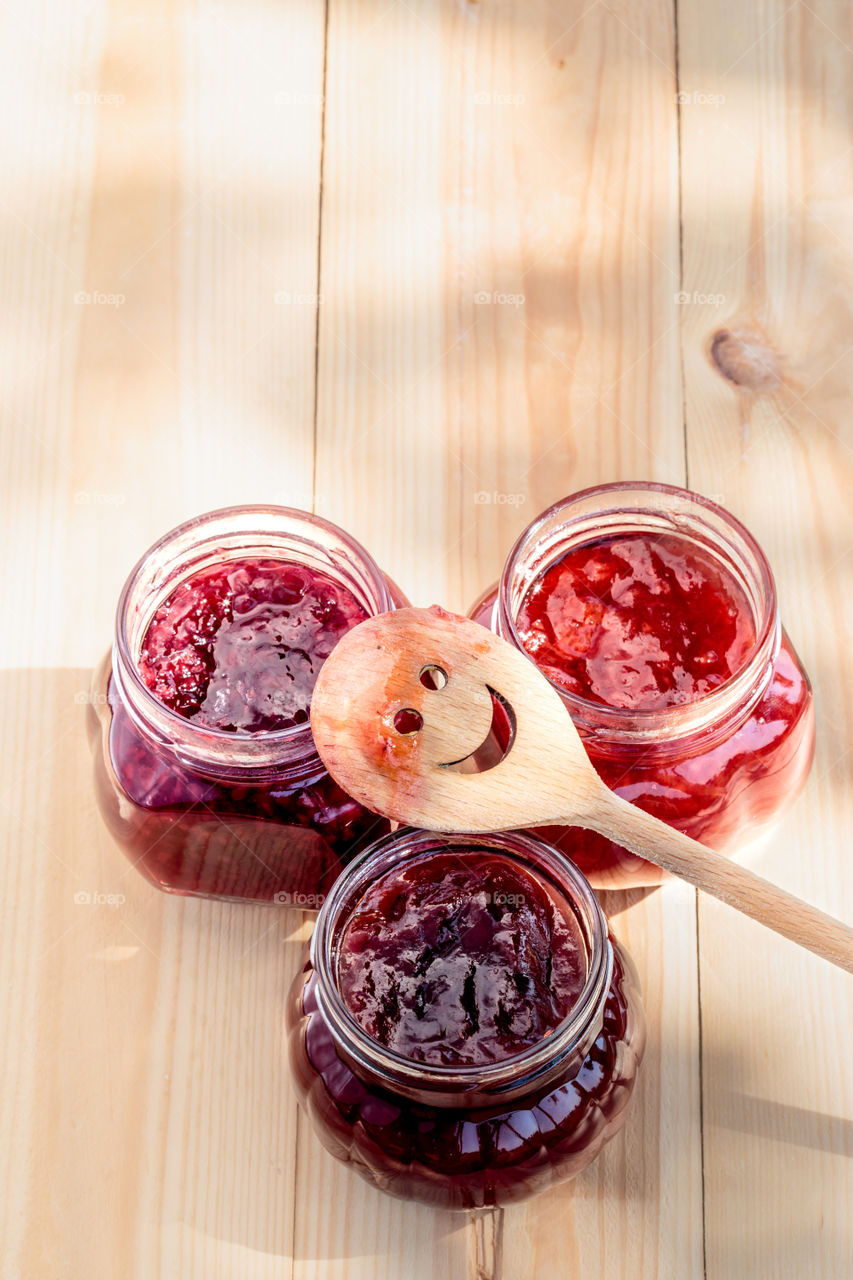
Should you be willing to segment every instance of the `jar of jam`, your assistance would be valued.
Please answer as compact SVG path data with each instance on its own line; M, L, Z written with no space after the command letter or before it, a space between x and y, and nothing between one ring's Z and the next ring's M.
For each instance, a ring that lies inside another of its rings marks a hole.
M644 1045L645 1027L637 975L629 955L614 939L586 878L558 850L521 832L482 836L442 835L403 829L386 836L349 864L329 894L317 919L307 964L291 989L287 1009L289 1060L298 1097L326 1149L372 1184L391 1194L457 1210L508 1204L579 1173L622 1126Z
M211 512L179 526L154 545L132 570L119 599L113 648L95 674L89 719L98 803L106 823L137 869L159 888L173 892L239 900L275 901L316 908L348 859L390 826L350 798L327 774L314 746L309 721L310 695L320 666L341 634L367 617L407 603L360 545L334 524L297 510L250 505Z
M814 713L809 680L780 622L774 580L764 553L743 525L715 503L686 490L655 483L619 483L588 489L559 502L536 519L519 538L506 563L499 585L480 598L470 614L530 656L561 694L600 777L619 795L721 853L738 851L777 819L804 785L814 751ZM593 832L550 827L539 833L567 850L598 889L659 884L664 872Z

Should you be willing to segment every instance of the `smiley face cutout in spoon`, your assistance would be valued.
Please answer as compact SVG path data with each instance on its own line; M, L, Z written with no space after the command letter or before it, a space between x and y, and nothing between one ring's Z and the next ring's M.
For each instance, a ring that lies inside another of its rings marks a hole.
M564 757L568 746L575 741L582 757L581 781L591 773L598 790L604 786L593 772L558 693L536 672L528 658L476 623L435 607L428 609L404 609L371 618L343 636L322 667L312 696L311 723L317 748L328 770L355 799L393 820L437 830L485 832L551 820L572 781L573 770ZM484 772L461 772L460 767L480 754L492 735L496 698L510 721L510 743L499 762ZM560 783L558 796L543 787L540 774L542 750L558 752Z

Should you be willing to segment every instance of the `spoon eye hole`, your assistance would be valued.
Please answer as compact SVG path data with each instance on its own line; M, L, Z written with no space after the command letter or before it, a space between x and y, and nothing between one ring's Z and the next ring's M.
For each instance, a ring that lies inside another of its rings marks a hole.
M447 672L441 667L432 663L424 666L420 671L419 678L421 685L428 690L437 691L442 689L447 685L448 679Z
M423 716L413 708L404 708L397 711L393 719L394 728L401 736L409 736L418 732L423 727Z

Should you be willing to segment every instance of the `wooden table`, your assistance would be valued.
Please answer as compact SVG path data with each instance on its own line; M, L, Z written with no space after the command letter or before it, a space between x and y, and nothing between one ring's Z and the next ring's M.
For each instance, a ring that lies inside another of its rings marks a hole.
M791 816L762 849L759 865L796 893L852 920L853 572L850 399L853 376L853 8L842 2L491 0L250 0L7 0L3 6L0 225L2 236L4 663L0 798L7 849L2 863L2 1277L6 1280L264 1280L268 1277L753 1278L849 1277L853 1092L850 978L680 885L607 903L643 974L650 1028L649 1053L627 1128L578 1181L517 1208L465 1218L387 1200L328 1158L297 1111L281 1056L281 1006L311 922L278 910L172 899L150 890L111 843L95 812L83 725L89 670L109 641L117 593L133 560L157 536L191 513L248 500L314 507L358 536L418 602L464 608L497 574L514 536L546 504L591 483L639 477L685 484L718 498L756 532L776 570L785 620L815 682L820 730L815 771Z

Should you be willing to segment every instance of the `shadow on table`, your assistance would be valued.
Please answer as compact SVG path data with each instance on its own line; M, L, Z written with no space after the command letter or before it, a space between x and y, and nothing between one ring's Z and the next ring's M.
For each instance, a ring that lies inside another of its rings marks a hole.
M715 1101L715 1125L731 1131L751 1135L781 1143L834 1154L853 1160L853 1121L844 1117L732 1091L719 1094Z

